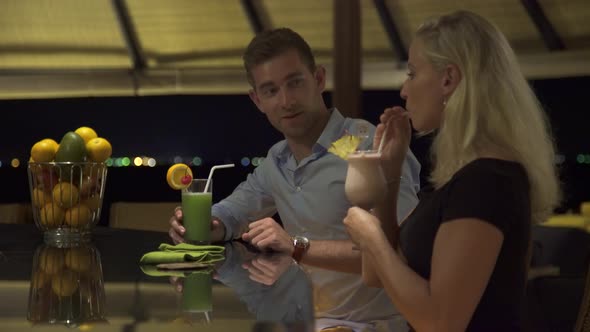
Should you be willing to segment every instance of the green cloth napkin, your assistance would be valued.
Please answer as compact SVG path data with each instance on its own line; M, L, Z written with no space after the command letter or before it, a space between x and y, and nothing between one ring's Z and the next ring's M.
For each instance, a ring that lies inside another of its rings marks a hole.
M155 251L144 254L140 260L140 265L149 264L174 263L191 262L199 262L207 264L212 264L224 259L224 252L225 248L223 246L209 245L194 245L183 243L176 245L172 245L163 243L158 247L159 251Z
M208 274L214 272L212 267L203 268L198 270L163 270L159 269L154 265L140 265L140 268L144 274L154 277L168 277L172 276L184 278L191 274L199 273L203 273Z

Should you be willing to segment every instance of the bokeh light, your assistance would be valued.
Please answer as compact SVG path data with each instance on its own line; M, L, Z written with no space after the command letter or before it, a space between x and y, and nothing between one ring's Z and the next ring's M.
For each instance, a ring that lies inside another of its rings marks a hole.
M243 157L241 160L241 165L245 167L250 165L250 159L247 157Z

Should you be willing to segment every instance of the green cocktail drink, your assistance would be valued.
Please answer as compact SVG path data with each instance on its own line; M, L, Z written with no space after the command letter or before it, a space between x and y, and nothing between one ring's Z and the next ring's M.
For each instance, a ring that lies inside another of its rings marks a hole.
M184 237L186 242L196 244L210 244L211 213L212 200L211 185L210 185L207 192L203 192L206 181L205 179L195 179L189 187L183 190L182 195L183 224L186 230Z
M204 313L207 317L212 310L212 277L210 273L202 271L204 272L197 272L189 274L184 280L182 299L182 310L186 313Z

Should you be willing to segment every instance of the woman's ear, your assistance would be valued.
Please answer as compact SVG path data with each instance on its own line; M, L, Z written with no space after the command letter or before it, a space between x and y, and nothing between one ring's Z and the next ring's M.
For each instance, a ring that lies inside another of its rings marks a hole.
M443 80L442 84L443 88L443 93L446 95L451 95L454 91L462 79L462 75L459 67L454 64L450 64L446 66L443 75Z

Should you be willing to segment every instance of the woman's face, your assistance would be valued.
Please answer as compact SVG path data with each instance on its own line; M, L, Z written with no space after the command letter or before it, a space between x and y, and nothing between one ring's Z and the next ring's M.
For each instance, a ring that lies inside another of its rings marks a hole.
M445 78L444 71L437 70L426 58L423 54L423 43L417 38L411 45L409 50L408 71L408 76L403 85L400 95L406 102L406 108L410 115L413 127L419 132L428 132L439 128L443 119L445 83Z

